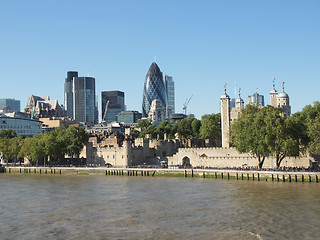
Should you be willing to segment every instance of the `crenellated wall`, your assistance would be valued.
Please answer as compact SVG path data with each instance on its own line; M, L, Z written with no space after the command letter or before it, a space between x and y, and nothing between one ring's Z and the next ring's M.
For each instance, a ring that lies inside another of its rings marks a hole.
M246 166L251 167L257 167L258 163L258 160L250 154L244 154L238 153L235 148L180 148L177 154L171 157L168 157L168 165L171 166L182 165L188 158L192 167L205 167L228 168L237 168ZM287 157L282 161L281 166L290 167L309 167L314 160L313 158L308 155L304 156L298 157ZM276 168L276 161L274 157L269 157L265 159L263 166L265 168Z

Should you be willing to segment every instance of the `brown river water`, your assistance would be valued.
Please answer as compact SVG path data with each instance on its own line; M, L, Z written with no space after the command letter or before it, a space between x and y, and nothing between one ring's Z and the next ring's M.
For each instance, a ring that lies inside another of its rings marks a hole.
M320 233L320 184L312 183L254 182L230 180L138 177L108 176L20 175L0 174L0 239L319 239Z

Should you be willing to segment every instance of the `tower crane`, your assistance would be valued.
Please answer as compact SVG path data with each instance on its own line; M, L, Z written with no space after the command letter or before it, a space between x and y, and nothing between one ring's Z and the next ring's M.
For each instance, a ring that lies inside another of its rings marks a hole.
M191 95L191 96L188 100L187 98L183 106L183 112L186 116L187 114L187 107L193 95Z
M102 118L102 122L105 122L106 114L108 109L109 103L109 99L106 103L104 114Z

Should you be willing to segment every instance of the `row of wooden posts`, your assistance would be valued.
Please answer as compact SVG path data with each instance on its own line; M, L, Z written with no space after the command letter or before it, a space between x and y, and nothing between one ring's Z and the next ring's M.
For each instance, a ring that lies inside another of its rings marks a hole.
M143 176L154 176L157 171L131 170L106 170L106 175L112 175ZM285 174L271 174L271 180L279 182L280 180L283 182L298 182L298 178L297 174L294 175L289 173L287 179ZM252 174L246 173L240 173L236 172L236 180L255 180L260 181L261 179L259 172L255 175L253 172ZM62 169L41 169L40 167L39 172L41 174L62 174ZM19 172L29 174L33 173L36 174L38 169L19 168ZM302 173L301 178L301 182L312 182L312 178L310 174L306 178ZM230 179L230 173L219 172L222 179L227 178L225 179ZM4 173L8 172L9 173L13 172L11 168L4 168ZM184 177L188 177L188 172L186 169L184 172ZM218 179L218 172L214 172L214 177ZM315 175L314 179L318 184L318 175ZM206 172L202 172L203 179L206 177ZM191 177L194 177L194 170L191 170ZM213 173L207 173L211 175ZM267 178L264 179L267 181Z
M245 178L250 181L250 177L249 173L246 173L246 177L244 173L240 173L242 174L236 173L236 179L239 180L239 179L244 180ZM288 178L287 180L290 182L298 182L298 177L295 173L294 178L290 175L292 174L288 174ZM279 174L272 174L271 176L271 180L279 182L281 178L280 176L279 178ZM254 173L252 173L251 176L252 181L256 180L260 181L260 175L261 174L257 173L256 178ZM305 180L305 176L303 175L301 175L301 182L303 182L307 181L312 182L312 178L311 175L308 175L308 180ZM282 176L282 181L286 183L286 178L284 174L283 173ZM188 177L188 173L186 169L184 172L184 176L187 177ZM315 175L315 182L319 183L318 182L318 175ZM195 171L191 170L191 177L194 177L194 172ZM219 173L215 172L214 173L215 178L218 178L218 174ZM220 174L222 179L224 178L224 174L222 171ZM231 174L227 173L227 179L230 179L230 175ZM203 177L204 179L206 175L204 171L203 173ZM267 177L266 180L267 182Z
M138 176L139 172L140 174L140 176L154 176L156 172L157 171L143 171L133 170L129 170L126 172L125 172L122 170L106 170L106 175L120 175L124 176L122 175L133 176Z
M41 169L40 167L39 172L39 174L62 174L62 170L61 169L57 170L59 169ZM33 173L35 174L37 173L37 169L33 168L35 169L19 168L19 172L20 174L23 173L29 174ZM6 169L6 167L4 171L6 174L6 172L10 173L12 172L11 168Z

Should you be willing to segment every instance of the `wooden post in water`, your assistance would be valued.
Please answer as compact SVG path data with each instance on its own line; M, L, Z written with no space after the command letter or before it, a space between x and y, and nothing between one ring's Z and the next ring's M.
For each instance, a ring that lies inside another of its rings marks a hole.
M227 174L227 179L229 180L230 179L229 172Z
M184 177L187 177L187 171L185 169L184 173Z
M309 175L309 182L311 182L311 175Z
M236 173L236 178L238 181L238 173Z
M315 178L317 183L318 183L318 176L317 174Z
M147 176L149 176L149 171L147 171Z
M153 177L155 175L156 171L154 171L152 175Z
M283 173L283 182L285 182L285 175Z
M247 173L247 180L249 180L249 173Z
M191 173L192 179L194 176L193 169L192 168Z
M108 175L108 170L106 170L106 175Z
M260 176L258 172L258 181L260 181Z
M244 179L243 174L242 172L241 175L242 181Z
M272 181L274 181L274 175L272 173Z
M223 172L221 172L221 177L223 180Z
M29 175L31 173L31 169L29 169Z
M39 172L41 175L41 169L40 167Z
M295 175L295 182L299 181L297 179L297 175Z
M215 178L217 178L217 172L215 172Z
M205 178L205 172L203 172L203 178Z
M252 179L254 182L254 174L252 174Z
M9 168L9 173L11 173L11 168ZM316 177L317 177L317 176L316 175Z
M60 174L62 174L62 170L60 168Z
M291 182L291 174L288 175L289 182Z
M302 175L302 179L301 177L302 182L304 182L304 175Z
M36 174L36 169L34 169L34 173Z
M277 180L279 183L279 175L277 173Z
M20 175L21 173L21 167L20 169Z
M45 174L47 174L47 169L45 169Z

